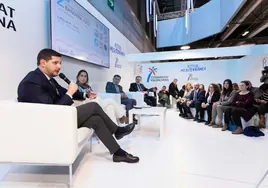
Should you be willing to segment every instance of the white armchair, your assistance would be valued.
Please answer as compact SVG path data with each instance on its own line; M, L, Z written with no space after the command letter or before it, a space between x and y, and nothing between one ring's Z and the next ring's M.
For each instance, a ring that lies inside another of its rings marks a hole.
M127 98L134 99L135 99L137 103L137 106L143 106L147 104L144 102L144 94L141 92L126 92L125 94L129 97Z
M25 103L21 103L13 101L0 101L0 111L1 115L0 122L0 148L1 152L0 159L0 163L34 164L39 165L46 165L69 166L70 186L72 183L72 165L83 148L87 144L89 139L92 138L93 130L86 128L81 128L77 129L77 112L75 107L71 106Z
M96 94L102 99L112 98L114 100L119 104L121 104L121 95L120 94L108 93L104 92L100 92Z

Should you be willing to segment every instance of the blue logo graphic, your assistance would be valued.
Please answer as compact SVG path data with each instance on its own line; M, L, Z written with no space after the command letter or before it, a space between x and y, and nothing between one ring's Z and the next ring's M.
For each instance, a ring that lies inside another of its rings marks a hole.
M149 73L147 78L147 82L150 82L150 77L151 79L152 74L155 75L157 71L157 68L155 67L150 67L152 68L147 68L149 69Z
M64 5L62 4L64 1L68 3L71 1L69 0L58 0L57 3L57 4L63 8L64 8Z
M186 68L181 69L181 72L195 72L202 71L206 71L206 67L204 66L202 67L197 64L191 64L186 66L188 67Z
M193 74L189 74L188 79L187 77L187 81L197 81L199 79L197 77L193 77Z
M113 48L113 46L110 47L111 52L122 56L125 56L125 53L123 51L121 46L115 43Z

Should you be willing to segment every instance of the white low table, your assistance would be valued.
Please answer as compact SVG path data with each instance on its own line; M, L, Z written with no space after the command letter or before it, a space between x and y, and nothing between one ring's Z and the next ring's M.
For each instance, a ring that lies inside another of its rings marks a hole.
M133 115L137 115L138 119L138 126L139 130L141 126L140 124L141 122L141 118L139 118L143 115L146 115L159 116L160 119L158 125L159 123L160 129L160 139L162 139L163 138L165 129L166 115L167 108L165 107L153 107L149 108L135 109L135 108L130 110L129 113L129 123L133 123Z

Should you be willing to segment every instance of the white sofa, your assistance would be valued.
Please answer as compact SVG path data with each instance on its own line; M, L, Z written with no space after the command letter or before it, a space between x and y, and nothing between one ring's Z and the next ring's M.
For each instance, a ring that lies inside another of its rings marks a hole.
M144 102L144 94L141 92L127 92L124 94L126 94L128 98L133 99L135 99L137 103L137 106L143 106L147 104Z
M75 107L71 106L25 103L21 103L13 101L0 101L0 112L1 116L0 121L0 149L1 153L0 158L0 163L32 164L33 165L44 165L69 166L69 184L72 185L72 165L83 148L87 144L89 139L92 138L93 130L86 128L81 128L77 129L77 111ZM90 151L91 149L92 141L90 144Z

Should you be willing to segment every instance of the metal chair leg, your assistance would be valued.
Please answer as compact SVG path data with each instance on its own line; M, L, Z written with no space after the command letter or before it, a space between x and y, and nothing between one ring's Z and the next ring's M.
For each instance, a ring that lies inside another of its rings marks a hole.
M92 152L92 146L93 142L92 144L93 140L93 134L90 139L90 152Z
M267 170L262 178L258 184L257 184L256 188L259 188L261 184L264 180L268 174L268 170Z
M69 165L69 187L71 188L73 184L73 174L72 169L72 165L73 164Z

